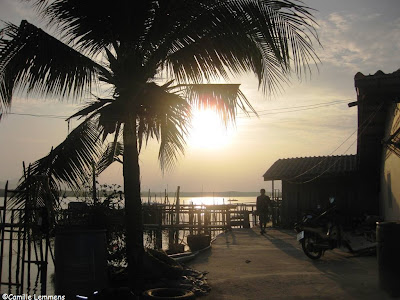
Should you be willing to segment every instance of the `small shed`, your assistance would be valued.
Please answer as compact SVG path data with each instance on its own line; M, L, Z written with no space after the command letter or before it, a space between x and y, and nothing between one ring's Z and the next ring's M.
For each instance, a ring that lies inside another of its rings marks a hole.
M330 197L335 197L338 208L350 215L356 215L361 213L359 199L357 189L357 167L358 163L356 155L343 155L341 156L330 156L308 157L281 159L277 160L263 175L265 181L271 181L280 180L282 184L281 222L283 226L291 226L301 218L302 214L309 210L315 209L320 204L322 208L327 205Z

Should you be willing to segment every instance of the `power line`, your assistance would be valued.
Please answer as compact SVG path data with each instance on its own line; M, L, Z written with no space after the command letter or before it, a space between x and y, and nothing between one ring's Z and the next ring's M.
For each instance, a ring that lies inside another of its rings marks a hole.
M383 105L383 101L380 106L357 128L355 132L354 132L343 142L333 151L328 155L332 154L338 149L352 136L360 129L360 131L356 138L353 142L344 152L345 153L350 149L362 134L368 127L371 122ZM306 181L300 182L285 180L289 182L289 183L300 184L308 183L315 180L320 177L328 171L339 162L339 160L343 157L338 157L336 161L329 166L328 168L318 175L313 178ZM319 165L323 162L328 158L328 156L323 159L320 162L304 172L292 178L293 179L297 178L307 173Z
M38 117L49 118L60 119L64 119L68 118L68 116L52 115L39 114L23 113L17 113L9 112L11 113L7 113L7 115L14 115L23 116Z
M259 111L260 112L266 112L264 113L258 114L258 116L274 115L275 114L287 113L301 111L310 110L331 106L341 104L343 104L343 101L335 101L333 102L323 103L311 105L302 106L290 107L274 109ZM248 118L248 116L243 116L244 113L242 111L240 116L239 114L237 118Z
M353 100L351 99L346 99L342 100L335 100L327 102L324 102L312 104L295 106L292 106L277 108L262 110L257 111L259 112L265 112L277 110L291 109L295 108L299 108L316 106L329 104L334 103L341 103Z
M258 113L266 112L264 113L266 114L259 114L259 116L263 116L271 114L275 114L300 111L314 109L340 104L344 102L349 100L336 100L331 102L320 103L309 105L304 105L292 107L286 107L273 109L263 110L258 111ZM14 115L23 116L38 117L49 118L62 119L66 119L70 117L70 116L43 114L21 113L10 112L6 114L9 115ZM238 116L237 118L243 118L242 116ZM272 111L276 111L277 112L268 113ZM242 112L241 112L238 114L246 114Z

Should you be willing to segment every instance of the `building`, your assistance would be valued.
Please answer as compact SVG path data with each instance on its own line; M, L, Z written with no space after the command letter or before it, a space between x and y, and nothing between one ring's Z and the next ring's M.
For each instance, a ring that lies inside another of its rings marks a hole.
M283 225L289 226L296 222L303 213L320 205L324 206L330 197L335 197L338 207L344 215L355 216L366 214L382 216L386 220L400 220L400 183L400 166L400 107L399 103L400 93L400 70L390 74L384 74L381 70L374 74L366 76L360 73L355 74L355 86L357 94L357 101L349 104L349 107L357 106L358 112L358 130L357 155L292 158L288 159L279 159L263 175L265 181L282 180L282 200L281 217Z
M363 184L360 188L363 196L371 201L375 200L379 214L387 221L400 221L400 215L400 106L400 70L390 74L386 74L381 71L376 72L375 74L366 76L360 73L355 74L355 86L357 94L358 119L359 127L359 135L357 147L357 153L359 157L359 166L361 179Z
M335 197L337 205L342 211L355 213L359 204L355 199L358 199L354 188L357 184L357 155L345 155L340 156L305 157L299 158L280 159L271 166L263 176L265 181L282 180L282 188L281 221L283 226L292 226L306 211L316 209L319 204L322 208L327 205L330 197Z

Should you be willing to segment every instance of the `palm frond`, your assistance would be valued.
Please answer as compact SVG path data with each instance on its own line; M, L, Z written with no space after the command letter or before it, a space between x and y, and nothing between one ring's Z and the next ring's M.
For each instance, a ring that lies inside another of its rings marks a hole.
M174 167L179 155L184 155L186 142L188 123L188 119L189 111L183 114L182 113L186 108L183 104L181 109L174 109L166 116L165 121L161 123L160 130L160 146L158 158L160 163L160 167L163 172L170 170ZM181 116L186 115L186 118Z
M210 1L176 1L175 6L180 5L184 8L158 12L154 21L154 29L148 37L155 49L153 56L149 63L160 62L178 82L189 82L200 83L205 80L210 81L216 77L223 77L227 78L228 72L235 74L251 71L258 77L260 85L267 91L280 87L280 82L285 82L293 63L295 71L299 74L318 59L313 49L313 40L319 41L314 29L315 21L308 7L303 6L300 1L272 0L258 1L254 0Z
M257 113L251 105L249 101L241 91L238 84L181 84L176 86L170 87L170 89L178 89L184 92L185 98L191 106L197 107L201 109L208 108L216 111L220 116L226 127L230 122L234 123L238 108L247 115L251 112L257 115Z
M144 32L147 30L149 17L152 13L155 1L140 1L120 0L112 3L108 0L55 0L40 6L40 14L47 22L50 27L55 27L61 34L63 40L70 44L76 45L80 51L92 55L96 55L105 48L117 42L124 42L129 41L133 44L138 45ZM37 0L33 2L41 2L44 0Z
M20 183L17 189L22 191L31 188L32 178L48 177L51 187L55 189L62 184L68 186L73 189L79 189L90 177L92 169L92 162L97 160L100 154L102 143L99 134L98 119L86 119L69 134L65 140L56 147L46 156L36 161L30 166L28 178L22 178ZM16 203L22 202L24 194L16 197Z
M108 135L113 133L119 130L120 125L124 120L125 115L126 117L126 112L129 111L129 105L127 108L126 103L120 100L122 99L118 99L112 102L107 105L104 105L99 109L95 113L99 115L99 123L102 127L102 131L103 135L102 139L104 142Z
M80 110L68 118L67 121L73 118L78 117L78 119L90 115L94 114L97 111L104 106L114 101L113 99L105 99L97 98L97 100L90 102L89 102Z
M25 209L20 212L21 216L28 224L32 222L36 223L42 209L46 208L47 212L51 215L55 212L54 211L60 208L60 186L53 177L44 175L34 175L31 171L31 167L30 165L26 171L27 175L21 180L17 189L18 192L12 195L10 204L12 208L19 208L19 209L27 207L30 213L29 215L29 219L25 219L24 214L26 210ZM54 219L49 216L49 220Z
M141 96L142 104L138 113L137 129L139 150L143 144L151 138L157 139L160 143L159 159L161 168L164 171L172 168L179 154L184 154L185 139L187 135L191 117L190 104L178 93L168 91L171 82L159 87L154 83L147 83L145 91Z
M58 96L65 98L71 96L77 98L81 96L85 91L90 91L92 83L98 75L109 76L108 72L105 68L31 24L26 21L22 21L19 27L9 24L3 30L4 37L0 39L0 99L5 107L9 106L12 98L12 94L16 89L28 93L33 93L45 96L49 95Z
M109 143L101 156L96 166L96 173L99 174L106 170L110 165L116 161L122 162L121 161L118 157L123 155L123 146L120 142L116 141L113 142Z

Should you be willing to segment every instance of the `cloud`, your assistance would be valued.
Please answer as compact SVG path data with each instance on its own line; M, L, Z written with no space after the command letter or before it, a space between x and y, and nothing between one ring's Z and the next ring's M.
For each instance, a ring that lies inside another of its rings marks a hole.
M338 13L333 13L331 14L330 14L328 19L333 26L339 31L344 32L348 30L350 26L350 22L343 16Z
M36 10L32 8L32 6L26 3L28 2L26 1L4 0L2 0L0 4L0 19L5 21L14 23L19 24L22 19L32 20L36 20L37 18Z
M320 26L319 30L321 42L324 48L318 54L324 64L328 63L333 65L340 66L354 73L358 71L369 73L373 73L379 69L389 72L395 71L393 65L400 65L400 60L398 56L393 56L394 53L398 53L400 49L400 19L388 19L388 17L377 13L367 15L349 14L336 12L330 14L324 19L319 21Z

